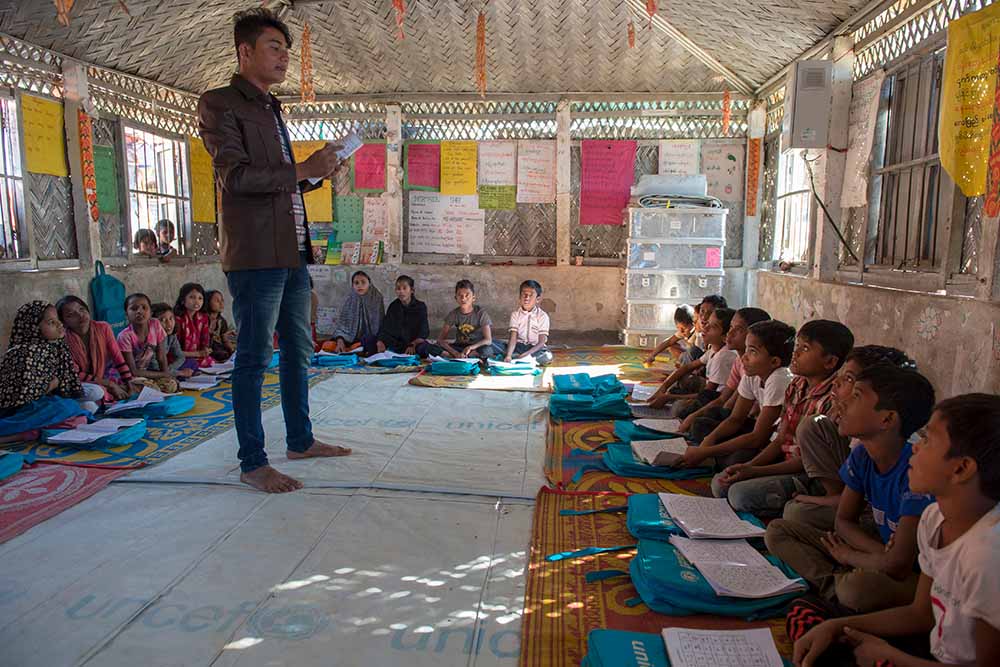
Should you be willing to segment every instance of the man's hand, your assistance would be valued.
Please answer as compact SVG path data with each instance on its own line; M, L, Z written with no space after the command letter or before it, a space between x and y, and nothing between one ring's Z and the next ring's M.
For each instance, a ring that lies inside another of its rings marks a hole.
M857 551L834 532L828 532L825 536L821 536L821 541L829 553L832 558L842 565L852 565L852 557Z
M839 627L835 622L827 621L814 627L795 642L793 650L793 662L798 667L813 667L821 656L838 637L840 633Z
M340 165L340 160L335 153L343 148L341 145L328 143L321 149L313 153L304 161L298 165L300 180L305 179L326 178L335 172Z
M749 473L751 466L745 463L740 463L729 466L723 470L719 478L719 482L725 486L729 486L737 482L750 478Z
M381 341L377 341L376 346L377 352L380 353L384 353L386 350L386 345Z

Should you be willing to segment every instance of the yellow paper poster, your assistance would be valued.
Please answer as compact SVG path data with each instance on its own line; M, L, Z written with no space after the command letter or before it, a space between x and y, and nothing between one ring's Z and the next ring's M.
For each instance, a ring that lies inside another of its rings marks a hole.
M968 198L985 193L988 151L992 121L998 50L1000 46L1000 4L992 6L948 23L948 40L942 85L939 131L939 149L941 165Z
M193 222L214 224L216 220L216 200L214 178L214 171L211 157L200 138L189 135L188 139L190 159L190 170L192 187L191 200Z
M331 183L329 179L324 179L319 187L303 195L308 222L330 222L334 221ZM313 153L325 146L326 142L322 141L301 141L292 143L292 151L297 163L303 162Z
M22 95L20 99L23 121L24 148L26 160L26 167L29 172L64 177L69 175L66 154L63 107L61 103L30 95Z
M443 141L440 145L440 167L441 171L440 186L440 193L444 195L475 195L477 191L477 143L473 141Z

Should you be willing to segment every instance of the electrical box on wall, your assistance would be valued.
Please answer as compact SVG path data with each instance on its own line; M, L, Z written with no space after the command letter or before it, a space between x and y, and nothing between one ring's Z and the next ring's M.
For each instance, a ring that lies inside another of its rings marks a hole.
M794 149L827 148L832 96L832 60L806 60L796 62L790 69L786 89L785 110L782 132L782 149Z

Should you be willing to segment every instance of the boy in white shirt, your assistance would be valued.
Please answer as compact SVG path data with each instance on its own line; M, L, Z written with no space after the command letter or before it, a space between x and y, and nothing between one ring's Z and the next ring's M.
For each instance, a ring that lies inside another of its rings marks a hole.
M985 667L1000 665L1000 578L995 570L1000 544L1000 395L968 394L943 401L937 405L922 440L914 446L909 478L911 492L933 494L938 501L924 510L917 531L921 576L913 604L873 613L823 621L795 641L794 664L804 667L815 665L824 652L842 637L853 646L854 657L859 665L888 664L900 667L946 664ZM915 657L896 648L880 637L901 637L929 632L932 660Z
M505 362L532 356L539 365L548 365L554 357L546 346L549 334L550 318L537 304L542 292L542 286L535 280L525 280L519 287L519 307L511 313L509 327L509 335L505 357Z

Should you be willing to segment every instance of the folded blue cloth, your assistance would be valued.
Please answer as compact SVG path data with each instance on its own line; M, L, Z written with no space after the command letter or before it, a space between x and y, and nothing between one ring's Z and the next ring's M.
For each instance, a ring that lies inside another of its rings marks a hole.
M388 358L390 359L382 359L371 363L372 366L388 368L394 368L404 366L416 366L420 365L420 360L418 356L414 355L407 355L407 356Z
M465 361L450 360L446 361L437 361L431 364L430 369L430 374L444 376L466 376L477 375L480 371L480 366L478 361Z
M326 354L322 355L316 354L313 358L313 365L319 367L330 368L353 367L359 365L359 357L355 354L346 354L330 355Z
M76 416L88 414L76 400L52 395L46 395L20 408L4 417L0 418L0 437L8 436L36 430L57 424Z

